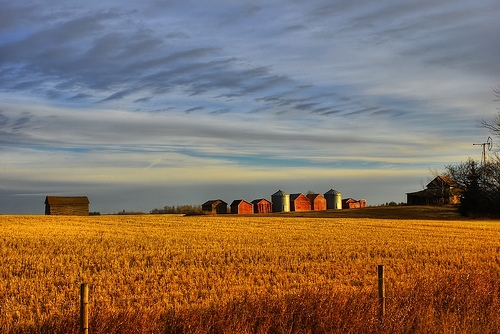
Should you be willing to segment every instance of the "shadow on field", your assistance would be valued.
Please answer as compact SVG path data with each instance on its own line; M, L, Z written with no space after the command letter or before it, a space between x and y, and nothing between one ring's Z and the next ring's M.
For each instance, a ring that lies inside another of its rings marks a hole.
M459 214L457 206L381 206L379 207L369 207L357 209L330 210L324 211L293 212L283 213L276 213L270 214L271 216L292 217L323 218L362 218L385 219L402 219L435 220L468 220Z

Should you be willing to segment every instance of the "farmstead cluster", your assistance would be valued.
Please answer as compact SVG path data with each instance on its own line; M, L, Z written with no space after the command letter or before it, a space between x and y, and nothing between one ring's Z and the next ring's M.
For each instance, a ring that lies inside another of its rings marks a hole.
M310 193L299 193L289 194L280 189L275 193L271 195L271 202L265 198L256 199L252 201L248 201L243 199L234 200L230 205L228 211L228 203L220 199L210 200L202 204L202 211L206 213L221 214L231 213L232 214L245 214L281 212L318 211L358 208L366 207L366 199L356 200L352 198L348 198L342 199L342 194L332 188L324 194Z

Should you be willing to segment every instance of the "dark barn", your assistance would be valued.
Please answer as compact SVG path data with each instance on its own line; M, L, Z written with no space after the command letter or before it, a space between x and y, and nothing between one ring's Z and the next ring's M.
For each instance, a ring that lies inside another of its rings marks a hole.
M258 199L254 200L251 202L253 205L254 209L254 213L271 213L272 211L272 204L269 200L262 198L263 199Z
M311 204L309 200L304 194L300 193L298 194L291 194L290 197L290 211L310 211L311 209Z
M46 196L45 203L45 215L66 215L85 216L89 216L89 206L90 202L87 196L73 196L69 197L57 196Z
M253 205L245 200L241 199L242 200L234 200L231 204L231 214L253 214Z
M327 205L325 197L321 194L308 194L307 197L310 201L311 205L311 210L316 211L323 211L327 209Z
M228 214L227 203L219 199L216 200L210 200L202 204L202 211L207 213L222 214Z
M426 189L417 192L407 193L407 205L437 205L460 204L460 197L462 190L449 178L442 176L438 176L426 185Z

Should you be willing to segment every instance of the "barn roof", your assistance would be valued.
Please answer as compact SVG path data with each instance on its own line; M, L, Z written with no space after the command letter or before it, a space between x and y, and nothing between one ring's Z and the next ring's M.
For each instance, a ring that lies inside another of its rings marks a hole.
M440 175L438 175L430 182L426 185L426 189L414 192L406 193L406 194L411 196L426 197L430 197L443 196L443 192L447 187L447 191L449 191L454 195L458 195L462 190L453 180L447 177Z
M296 199L301 196L306 196L302 193L297 193L293 194L290 194L290 200L292 201Z
M345 203L351 203L360 202L354 199L349 197L349 198L342 199L342 202Z
M211 205L210 206L217 203L218 205L219 203L226 204L226 205L228 204L220 199L216 199L218 200L210 200L202 204L202 206L207 206Z
M86 204L90 204L90 202L87 196L46 196L45 203L45 204L54 205L67 205Z
M406 193L407 196L422 197L441 197L449 195L460 195L462 191L459 189L450 189L448 193L443 191L439 189L434 189L430 188L432 189L426 189L415 192Z
M261 199L256 199L251 202L251 203L255 205L256 204L260 203L260 202L264 201L268 203L272 203L270 201L264 198L259 198Z
M317 197L322 196L320 197L324 198L324 196L320 194L307 194L306 197L311 200L315 200Z
M239 205L240 203L244 202L248 204L252 204L251 203L243 199L238 199L240 200L233 200L233 203L232 201L231 206Z
M440 175L439 175L436 177L430 182L425 186L428 188L439 188L443 186L443 185L447 185L451 187L457 187L457 184L451 179L447 177Z
M432 197L437 195L439 194L434 190L425 189L425 190L418 191L416 192L406 193L406 195L422 197ZM442 195L442 191L441 193L439 195Z

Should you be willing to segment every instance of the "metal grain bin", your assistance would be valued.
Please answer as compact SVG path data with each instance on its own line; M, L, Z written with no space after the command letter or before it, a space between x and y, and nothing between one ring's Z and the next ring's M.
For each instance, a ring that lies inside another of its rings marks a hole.
M273 212L290 212L290 195L286 193L282 190L281 189L275 193L271 195L272 204Z
M342 209L342 194L332 188L324 194L324 196L326 200L327 209Z

